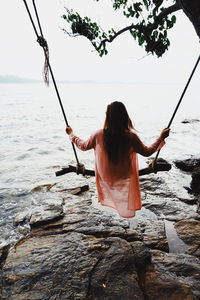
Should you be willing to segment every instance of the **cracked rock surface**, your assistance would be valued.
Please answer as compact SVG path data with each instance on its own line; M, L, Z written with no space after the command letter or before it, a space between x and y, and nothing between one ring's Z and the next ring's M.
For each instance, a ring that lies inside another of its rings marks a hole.
M138 213L137 217L130 220L120 218L111 212L95 207L92 203L90 191L78 196L68 195L61 201L46 203L41 207L35 208L31 212L22 211L15 219L15 226L27 221L31 229L26 236L14 245L0 249L0 263L1 269L0 294L2 300L117 300L196 300L200 299L199 228L200 222L195 210L191 210L191 206L181 202L179 206L174 199L179 197L161 186L163 195L153 193L143 201L144 208ZM186 253L169 253L169 243L166 233L166 224L164 216L169 220L173 220L178 234L187 245ZM190 210L189 217L185 217ZM153 186L153 177L150 185Z

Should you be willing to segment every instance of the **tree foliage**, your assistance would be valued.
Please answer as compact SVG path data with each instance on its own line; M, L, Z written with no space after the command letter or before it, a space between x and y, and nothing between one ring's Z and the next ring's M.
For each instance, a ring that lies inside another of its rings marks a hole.
M107 31L105 31L94 21L93 21L87 16L82 17L78 12L66 8L66 14L62 15L63 19L67 21L67 29L63 29L67 34L74 36L80 35L85 37L90 40L91 43L98 52L100 56L102 56L108 53L107 47L107 43L111 43L117 37L125 32L129 32L130 34L137 43L145 48L146 52L161 57L169 47L170 43L168 36L168 30L173 27L176 22L176 17L173 13L180 9L181 9L179 1L171 0L116 0L110 0L115 11L121 11L124 17L130 20L130 25L123 28L118 31L112 27ZM93 0L97 2L101 0Z

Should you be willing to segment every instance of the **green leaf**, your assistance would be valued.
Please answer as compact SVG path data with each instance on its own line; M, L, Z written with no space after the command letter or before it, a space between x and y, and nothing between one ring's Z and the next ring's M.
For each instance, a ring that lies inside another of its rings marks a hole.
M175 24L176 22L176 16L174 14L171 19L172 23Z
M144 43L145 39L143 35L139 37L138 41L140 46Z

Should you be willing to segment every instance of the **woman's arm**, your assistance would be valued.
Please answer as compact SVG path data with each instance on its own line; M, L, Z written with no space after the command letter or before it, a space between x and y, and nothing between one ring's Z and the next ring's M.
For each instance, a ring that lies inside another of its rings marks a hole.
M81 150L84 151L89 150L93 148L95 148L96 140L96 134L92 134L89 139L85 141L78 137L79 136L74 135L73 131L71 127L67 127L66 129L66 133L68 134L71 141L73 143Z
M133 147L134 151L142 155L143 156L147 157L152 155L153 153L157 151L164 146L165 142L165 138L169 136L169 130L171 129L165 128L167 129L163 129L160 135L152 145L148 146L144 145L143 143L140 139L135 133L133 136Z

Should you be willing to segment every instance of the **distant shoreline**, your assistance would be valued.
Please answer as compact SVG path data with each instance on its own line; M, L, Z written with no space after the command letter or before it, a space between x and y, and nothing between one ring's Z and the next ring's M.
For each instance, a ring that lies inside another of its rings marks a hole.
M3 83L17 83L15 84L22 83L44 83L43 79L36 79L24 78L13 75L0 75L0 84ZM57 80L57 83L72 84L114 84L123 84L127 82L117 82L113 81L108 82L91 80L90 79L86 80L68 80L60 79L62 80ZM52 83L52 80L50 80L50 83Z
M43 81L39 80L26 78L22 78L14 75L0 75L0 83L40 83Z
M156 85L156 86L160 85L164 86L173 85L182 85L182 83L180 82L150 82L152 81L147 82L143 82L125 81L114 81L116 80L110 81L99 81L87 79L85 80L69 80L61 79L56 81L59 84L100 84L98 85L105 84L117 85L116 84L122 85L126 84L135 85ZM0 84L39 84L44 83L43 79L37 79L25 78L19 77L15 75L0 75ZM52 80L50 80L50 84L52 84Z

